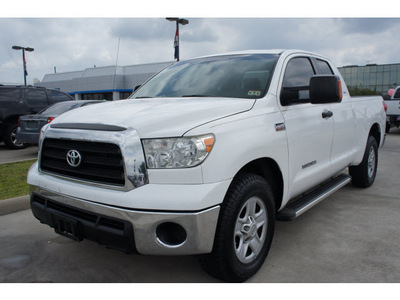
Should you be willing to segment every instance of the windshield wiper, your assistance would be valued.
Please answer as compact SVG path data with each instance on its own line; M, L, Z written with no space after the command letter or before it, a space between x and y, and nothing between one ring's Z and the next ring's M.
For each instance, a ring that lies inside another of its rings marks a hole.
M210 95L206 95L195 94L191 95L183 95L180 97L213 97Z
M180 97L213 97L210 95L206 95L194 94L192 95L184 95ZM130 99L141 99L148 98L152 98L154 97L145 96L142 96L138 97L134 97Z

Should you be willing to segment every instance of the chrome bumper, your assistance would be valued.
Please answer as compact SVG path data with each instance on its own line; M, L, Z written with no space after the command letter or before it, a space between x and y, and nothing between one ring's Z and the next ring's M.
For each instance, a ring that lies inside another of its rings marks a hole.
M176 212L140 211L106 205L51 192L35 186L31 186L31 195L37 195L55 202L59 204L64 205L95 214L106 216L131 223L133 228L133 236L129 238L134 239L137 252L141 254L150 255L187 255L207 253L212 251L215 233L219 214L220 206L217 206L197 212ZM173 223L179 225L186 231L186 237L182 242L169 244L162 241L158 235L157 230L160 225Z

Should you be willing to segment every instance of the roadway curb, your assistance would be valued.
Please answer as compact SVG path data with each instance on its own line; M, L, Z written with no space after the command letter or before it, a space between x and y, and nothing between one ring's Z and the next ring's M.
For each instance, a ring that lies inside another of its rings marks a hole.
M28 209L30 207L30 203L29 194L24 196L8 199L0 200L0 216Z

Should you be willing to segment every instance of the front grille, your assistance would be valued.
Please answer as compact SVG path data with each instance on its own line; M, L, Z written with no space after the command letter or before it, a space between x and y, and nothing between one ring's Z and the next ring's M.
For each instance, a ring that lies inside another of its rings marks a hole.
M125 185L124 167L122 155L119 146L109 143L95 142L79 141L59 139L46 138L43 142L41 154L41 163L40 167L42 171L50 172L56 174L72 178L99 183L121 186ZM71 150L75 150L79 152L81 156L80 166L74 167L67 163L67 153Z

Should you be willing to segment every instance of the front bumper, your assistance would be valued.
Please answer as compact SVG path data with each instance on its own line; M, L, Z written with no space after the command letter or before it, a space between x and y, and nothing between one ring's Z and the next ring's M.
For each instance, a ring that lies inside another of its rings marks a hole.
M213 244L220 206L216 206L199 211L191 212L142 211L106 205L60 194L32 186L31 191L31 206L34 216L42 222L54 228L57 232L77 240L88 239L127 252L135 252L148 255L188 255L212 252ZM172 239L163 238L170 228L172 236L177 226L184 229L186 234L184 239L177 242ZM171 226L168 224L176 224Z
M389 120L391 125L392 124L396 125L400 124L400 115L388 115L387 117Z

